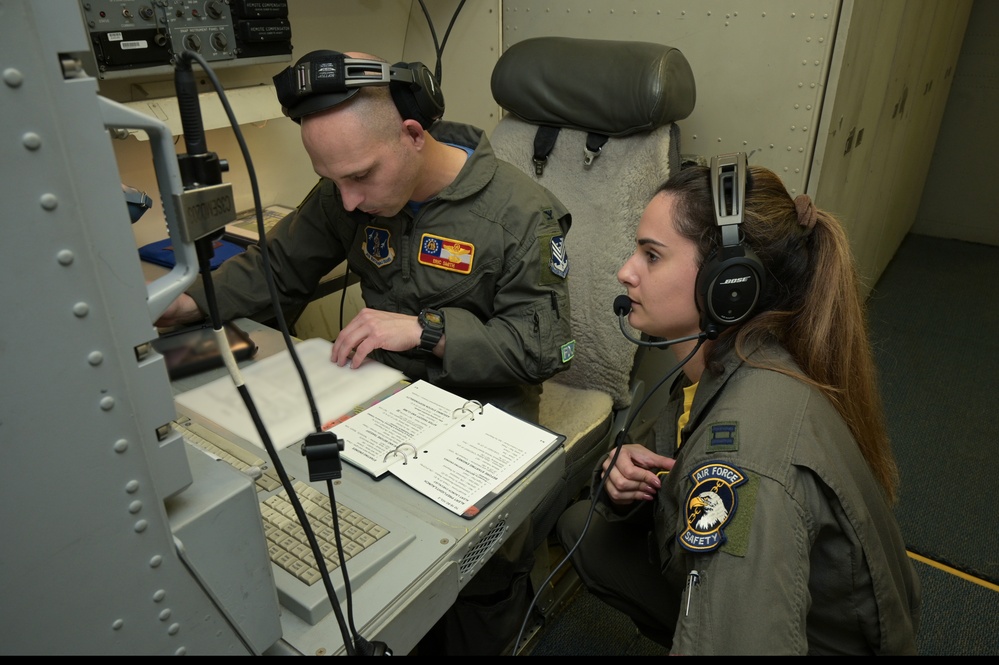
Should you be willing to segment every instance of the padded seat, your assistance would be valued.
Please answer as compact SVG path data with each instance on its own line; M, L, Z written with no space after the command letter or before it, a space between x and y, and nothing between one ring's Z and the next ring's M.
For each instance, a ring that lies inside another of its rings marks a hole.
M489 137L497 156L514 164L561 199L573 217L565 242L571 268L568 277L576 355L570 368L545 382L540 404L542 425L566 436L564 480L534 512L535 540L539 545L548 535L562 511L587 488L594 465L634 416L632 408L643 400L647 383L673 355L633 344L625 338L613 308L614 298L624 292L615 274L633 251L638 220L656 190L680 164L679 129L675 123L692 112L695 97L692 71L681 52L669 46L645 42L541 37L514 43L498 60L490 82L495 100L507 111ZM629 433L633 435L652 423L637 419Z

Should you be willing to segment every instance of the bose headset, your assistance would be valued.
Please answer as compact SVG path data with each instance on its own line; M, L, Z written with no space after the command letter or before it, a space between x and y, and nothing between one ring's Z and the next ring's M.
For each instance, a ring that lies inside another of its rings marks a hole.
M757 303L765 283L765 273L763 267L752 248L742 242L739 227L743 220L744 206L748 182L747 154L740 152L713 156L710 162L710 181L716 222L721 234L721 244L705 260L698 273L696 294L698 306L702 315L702 329L711 337L724 327L740 323L749 317Z
M352 97L364 86L389 86L392 99L403 118L417 120L425 130L442 117L444 110L444 99L438 83L429 68L419 62L390 64L376 60L348 57L336 51L320 50L307 53L293 66L287 68L273 77L278 98L284 114L300 125L303 116L334 107Z

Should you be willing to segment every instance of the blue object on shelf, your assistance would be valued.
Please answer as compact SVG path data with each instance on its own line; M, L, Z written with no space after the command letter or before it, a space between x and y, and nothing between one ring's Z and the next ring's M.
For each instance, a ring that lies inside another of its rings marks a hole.
M151 243L139 248L139 255L142 260L162 266L172 268L176 263L172 240L168 238L163 240ZM210 263L211 269L214 270L226 260L245 251L245 247L226 240L216 240L213 245L214 253Z

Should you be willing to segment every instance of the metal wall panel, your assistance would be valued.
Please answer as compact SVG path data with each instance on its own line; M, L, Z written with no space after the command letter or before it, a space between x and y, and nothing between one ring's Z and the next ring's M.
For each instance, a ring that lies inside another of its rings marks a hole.
M805 190L840 9L839 0L772 0L750 3L728 0L695 3L688 0L634 0L627 2L581 2L577 0L505 1L503 13L503 48L527 38L549 35L658 42L680 49L691 64L697 87L697 102L690 117L677 123L681 130L681 153L708 156L725 152L746 151L754 163L762 164L781 174L793 195Z

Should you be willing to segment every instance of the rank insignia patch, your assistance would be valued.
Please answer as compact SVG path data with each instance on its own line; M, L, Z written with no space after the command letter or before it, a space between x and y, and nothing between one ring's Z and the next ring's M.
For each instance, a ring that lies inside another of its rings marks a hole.
M733 422L718 422L710 425L710 439L708 444L709 448L712 452L721 451L737 451L739 447L737 423Z
M422 235L419 257L419 263L433 267L465 274L469 274L472 268L475 248L473 244L429 234Z
M390 264L394 259L395 251L390 246L390 232L386 229L368 226L365 230L365 245L363 251L365 257L375 265L381 267Z
M742 471L731 465L710 461L695 469L690 475L693 486L688 495L685 505L687 527L677 537L678 543L690 552L710 552L718 549L726 540L723 529L734 516L738 503L736 488L747 480Z

